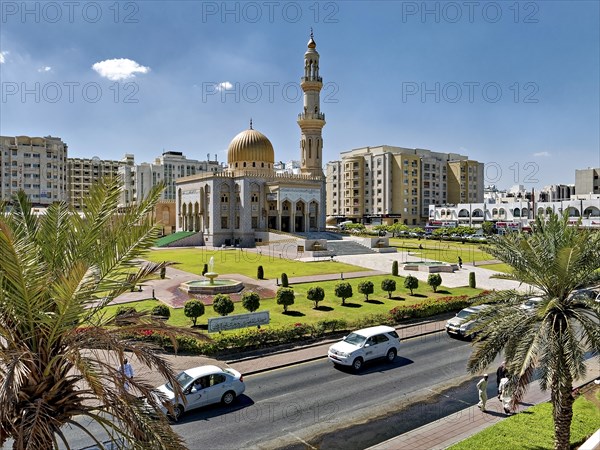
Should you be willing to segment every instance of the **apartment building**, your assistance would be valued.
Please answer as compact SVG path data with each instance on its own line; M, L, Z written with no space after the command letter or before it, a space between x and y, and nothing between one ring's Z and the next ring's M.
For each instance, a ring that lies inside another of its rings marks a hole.
M207 155L207 160L203 161L187 159L183 152L171 151L165 152L152 163L135 164L133 155L127 153L123 158L119 173L124 181L124 188L120 202L125 205L143 199L153 187L162 182L166 185L160 200L174 201L176 197L175 181L179 178L205 173L218 173L224 171L224 164L217 162L217 154L213 160L208 159L211 155Z
M22 189L28 196L34 206L41 207L47 206L54 202L65 200L67 191L67 176L66 169L68 146L61 138L49 136L43 137L15 136L17 137L0 136L0 200L9 201L15 193Z
M429 212L429 205L444 204L461 197L483 200L483 164L470 160L465 156L452 153L442 153L424 149L412 149L383 145L383 146L354 149L340 154L341 160L329 162L326 167L327 185L327 215L335 218L339 221L349 220L365 223L390 223L399 222L411 225L422 224L426 222Z
M119 167L124 164L122 161L110 160L102 160L96 156L92 158L67 158L67 201L74 209L79 211L83 210L86 198L89 196L91 187L103 178L115 178L119 176Z
M576 170L575 175L575 192L577 195L600 194L600 168L589 168L585 169L580 169Z

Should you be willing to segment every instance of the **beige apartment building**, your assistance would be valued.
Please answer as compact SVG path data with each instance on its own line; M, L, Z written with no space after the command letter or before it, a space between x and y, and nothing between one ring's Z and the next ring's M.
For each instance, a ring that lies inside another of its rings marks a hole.
M97 157L89 158L67 158L67 201L75 210L82 211L85 204L85 200L89 195L91 187L96 183L103 178L114 178L119 177L119 167L126 163L122 161L110 160L102 160Z
M426 222L429 212L429 205L442 205L463 197L483 200L483 163L469 161L467 157L459 154L434 152L426 149L412 149L383 145L384 146L358 148L341 153L341 160L329 162L326 167L327 185L327 214L331 223L348 220L369 224L400 222L409 225L418 225Z
M66 168L68 145L59 138L50 136L40 137L18 136L14 137L0 136L0 200L9 201L21 188L27 194L34 206L45 207L54 202L64 200L67 192L67 177Z
M587 195L600 194L600 168L589 168L585 169L577 169L575 173L575 193L578 195Z

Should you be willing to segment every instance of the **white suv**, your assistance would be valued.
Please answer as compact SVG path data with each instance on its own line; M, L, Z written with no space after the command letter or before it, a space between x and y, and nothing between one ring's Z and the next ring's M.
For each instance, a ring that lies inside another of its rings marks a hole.
M462 337L475 337L470 333L477 323L477 321L472 317L490 305L485 305L473 306L465 308L456 314L456 316L447 321L445 328L449 335L456 335Z
M390 363L394 360L398 352L400 344L400 338L394 328L387 326L376 326L355 331L343 338L343 340L331 346L328 351L328 358L336 365L352 366L355 371L360 370L364 362L378 358L386 358Z

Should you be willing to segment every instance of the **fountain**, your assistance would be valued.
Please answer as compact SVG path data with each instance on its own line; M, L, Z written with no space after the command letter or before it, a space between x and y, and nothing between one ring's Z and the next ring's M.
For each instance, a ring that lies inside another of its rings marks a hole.
M197 280L184 282L180 285L180 289L190 294L204 294L213 295L221 293L235 293L241 291L244 287L243 283L239 281L228 279L224 279L214 280L220 275L214 271L214 257L211 256L208 265L208 271L203 276L209 280Z

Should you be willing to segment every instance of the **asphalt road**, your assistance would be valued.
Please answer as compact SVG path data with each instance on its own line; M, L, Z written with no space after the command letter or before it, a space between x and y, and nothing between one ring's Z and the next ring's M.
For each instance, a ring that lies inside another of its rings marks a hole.
M383 361L368 363L358 375L350 371L336 368L326 359L314 361L245 377L246 393L238 398L235 404L228 408L217 405L186 413L173 427L186 441L191 450L204 450L337 448L347 450L362 449L476 403L476 393L472 376L466 375L466 362L471 352L470 343L450 338L444 332L403 340L399 355L393 363ZM72 448L81 449L91 444L88 439L73 431L65 431L71 439ZM87 429L94 429L94 424L86 424Z
M448 392L456 392L466 399L453 399L454 406L461 409L475 402L475 388L447 390L451 386L456 386L470 379L466 374L466 361L472 350L469 343L449 338L443 332L404 341L399 356L394 363L379 362L368 365L358 374L336 368L326 359L246 377L246 394L240 397L234 408L212 407L187 414L173 427L186 441L190 449L224 450L258 448L262 449L319 447L326 442L322 448L364 448L406 431L406 426L397 426L396 413L408 410L416 401L420 407L411 410L412 429L452 411L435 399L448 399ZM361 429L360 439L353 435L356 429Z

